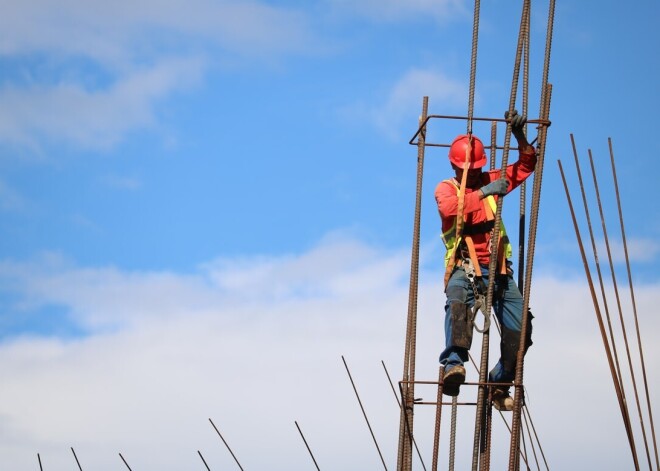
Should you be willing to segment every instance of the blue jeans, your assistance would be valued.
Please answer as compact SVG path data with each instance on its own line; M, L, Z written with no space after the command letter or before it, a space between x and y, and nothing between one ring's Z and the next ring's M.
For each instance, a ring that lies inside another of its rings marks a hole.
M448 282L446 289L447 300L445 307L445 331L446 347L440 356L440 363L448 370L469 360L468 349L451 345L452 319L450 312L451 304L457 302L467 304L471 309L474 305L475 301L473 289L462 267L456 266ZM496 275L492 305L496 316L501 326L515 332L521 332L523 301L522 296L516 284L511 275ZM501 359L489 374L491 382L512 382L515 376L515 368L511 371L505 371ZM483 280L487 288L489 281L488 266L480 266Z

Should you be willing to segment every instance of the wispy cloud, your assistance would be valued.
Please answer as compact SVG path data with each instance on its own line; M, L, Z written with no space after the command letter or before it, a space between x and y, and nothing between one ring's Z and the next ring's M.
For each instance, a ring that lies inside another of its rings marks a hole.
M339 356L347 359L388 463L396 461L398 410L379 361L383 360L396 381L400 367L408 301L409 250L382 251L354 240L332 238L303 254L210 261L191 273L157 272L128 272L115 268L79 267L53 254L32 263L3 262L0 266L0 285L24 303L19 308L37 310L46 304L64 305L88 334L74 338L19 336L0 344L0 372L3 378L2 427L0 431L0 467L13 470L40 451L52 467L71 460L70 447L73 443L88 467L111 467L121 450L134 468L169 470L190 469L199 464L193 450L200 449L216 468L227 458L206 418L213 417L247 468L305 470L310 466L292 421L299 420L319 460L333 469L370 469L379 466ZM532 305L535 316L534 344L525 362L529 404L538 432L554 466L626 469L625 441L619 435L620 420L588 292L584 282L535 276ZM432 380L437 376L437 357L442 345L443 294L438 273L422 273L418 307L417 378ZM545 387L549 381L570 384L574 397L589 397L590 401L562 400L562 413L584 419L573 424L570 435L556 417L557 389ZM637 292L639 311L651 313L660 291L656 285L642 285ZM647 372L659 371L660 350L651 343L646 351ZM419 430L432 430L433 411L421 407L415 416ZM645 337L660 329L657 316L642 316ZM420 433L417 441L423 450L431 449L432 433ZM435 397L434 390L420 386L417 394L425 399ZM471 457L471 441L457 445ZM509 457L494 450L494 464ZM574 446L576 436L594 437ZM606 425L595 431L589 426L595 421ZM473 416L466 416L468 429L473 425Z
M319 44L305 15L292 9L274 7L262 2L213 1L209 0L158 2L147 0L135 2L113 2L66 0L62 2L33 0L8 5L0 21L0 56L11 62L13 71L0 88L0 138L6 142L38 148L41 141L51 139L86 148L109 148L124 138L130 131L156 125L159 121L155 107L174 92L187 89L203 77L207 61L226 56L271 61L275 57L306 51Z
M372 123L379 131L393 139L400 139L400 131L403 126L409 124L419 112L421 108L421 96L429 96L429 100L433 102L435 107L440 107L446 110L453 110L463 105L467 96L467 85L461 80L454 79L439 71L415 68L408 71L395 83L389 87L379 103L367 105L363 103L344 108L341 113L348 119L361 120L365 119Z
M335 7L354 12L378 21L400 21L407 18L418 19L422 16L430 17L438 21L446 22L467 15L468 9L465 2L461 0L413 0L409 1L399 0L328 0Z
M196 59L165 60L152 67L134 71L122 77L105 89L90 90L76 82L64 82L53 86L39 85L10 85L0 89L0 136L4 141L36 147L42 139L74 144L86 148L108 148L120 141L126 133L132 130L152 126L158 122L154 104L174 91L190 85L198 81L203 70L203 61Z
M24 209L26 206L26 201L21 194L9 185L4 181L0 179L0 209L7 211L15 211Z

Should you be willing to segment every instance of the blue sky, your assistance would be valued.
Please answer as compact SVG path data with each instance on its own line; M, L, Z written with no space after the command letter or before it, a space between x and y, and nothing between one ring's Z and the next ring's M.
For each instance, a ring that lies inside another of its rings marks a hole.
M256 468L309 469L292 423L301 414L328 467L365 470L379 465L359 431L340 437L342 419L361 427L339 359L344 353L360 367L389 444L399 422L381 378L380 359L387 360L396 379L401 368L416 171L416 149L407 143L416 130L423 96L429 96L430 113L466 115L473 3L460 0L392 0L240 1L96 2L36 0L5 4L0 22L0 321L0 355L5 381L1 432L3 469L28 469L38 451L65 468L72 444L99 467L117 461L116 451L130 450L135 464L181 470L206 441L218 467L224 458L208 434L206 418L215 413ZM550 80L554 86L536 253L532 306L538 306L535 347L527 371L529 388L546 399L544 370L568 384L576 374L563 361L588 365L594 380L575 389L602 398L582 414L620 427L612 392L556 161L561 158L573 190L574 205L582 211L569 134L575 135L588 195L594 195L586 149L592 149L621 287L626 284L606 139L612 138L644 334L649 339L660 327L650 314L658 303L660 212L656 204L658 143L655 138L660 5L646 0L632 8L610 1L557 2ZM521 2L497 0L482 5L475 108L476 116L501 117L508 104ZM442 338L441 245L432 189L451 172L444 151L428 150L422 222L422 272L420 367L432 379ZM567 470L576 462L593 463L598 449L599 469L623 469L630 461L613 431L574 449L548 412L544 426L552 449L550 463ZM529 116L537 117L548 2L533 3ZM262 378L270 382L282 407L261 409ZM447 143L463 129L439 125L428 133ZM512 228L519 208L516 195L505 202L505 217ZM659 350L648 342L647 371L658 371ZM172 442L161 462L149 454ZM268 425L247 422L254 410ZM592 222L600 228L596 206L591 207ZM597 406L613 411L603 420ZM291 438L275 445L268 437ZM572 324L585 327L577 337Z

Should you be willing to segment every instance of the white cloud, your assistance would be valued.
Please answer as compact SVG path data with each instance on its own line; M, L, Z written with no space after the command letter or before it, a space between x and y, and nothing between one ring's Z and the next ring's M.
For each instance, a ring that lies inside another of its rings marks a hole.
M307 51L319 45L305 15L295 10L275 7L255 1L174 0L166 2L147 0L128 2L30 0L3 5L5 13L0 20L0 56L12 61L13 72L0 89L0 139L10 143L24 145L36 150L43 139L54 139L86 148L108 148L122 140L130 131L156 125L159 120L155 110L157 105L173 93L187 88L201 79L207 58L244 57L268 62L283 55Z
M458 17L463 18L468 16L469 9L464 0L352 0L328 0L337 7L355 12L370 18L381 21L399 21L403 18L414 18L419 19L421 15L431 17L438 21L443 21L454 20Z
M103 64L120 66L140 54L157 54L160 48L172 48L202 40L210 41L223 48L238 52L261 55L276 52L299 51L311 45L311 31L304 15L295 10L273 7L258 1L171 0L166 2L147 0L132 2L121 0L115 2L68 0L28 0L20 3L4 2L5 14L0 21L0 52L9 55L49 52L63 55L83 56Z
M155 104L174 91L190 85L198 81L203 69L203 62L198 59L171 59L160 63L150 68L136 70L120 78L107 89L90 90L77 83L64 82L55 86L34 85L20 86L7 86L0 90L0 137L5 141L37 147L43 138L57 141L70 142L86 148L107 148L117 143L128 131L152 126L157 123Z
M467 86L463 81L455 80L441 72L416 68L408 71L395 83L391 86L380 103L372 106L358 105L347 108L341 111L348 119L359 120L366 119L382 132L394 139L400 139L400 130L404 125L409 129L407 125L421 109L423 96L428 96L434 108L449 110L456 110L465 104L467 95Z
M0 437L0 469L23 469L31 467L39 451L47 469L65 469L74 463L69 447L73 445L85 469L121 467L117 453L122 452L133 469L176 470L202 468L196 450L201 450L212 469L232 466L232 460L208 422L212 417L246 469L310 469L310 460L293 422L298 420L322 469L375 469L381 465L340 359L344 354L388 465L395 463L398 420L396 404L379 360L384 360L395 382L400 376L408 291L409 251L385 252L348 239L330 239L306 253L282 257L211 261L193 273L125 272L115 268L79 268L54 255L30 264L5 262L0 267L2 288L27 301L22 309L53 303L66 306L92 335L67 341L26 336L10 339L0 345L0 373L3 378ZM531 294L535 319L535 344L526 359L525 381L534 422L552 468L622 470L631 466L588 292L583 282L538 276ZM422 272L419 302L417 380L435 380L442 339L443 296L437 273ZM658 285L641 285L636 291L644 338L651 338L660 328L657 316L650 315L658 301ZM416 410L417 439L426 459L430 461L434 412L428 405ZM645 352L653 403L657 404L659 349L650 342ZM508 459L508 440L499 420L494 435L493 468ZM459 456L471 456L472 434L459 434ZM471 410L460 414L461 426L469 430L475 421ZM435 396L433 388L419 386L415 395L431 401ZM443 434L442 456L446 457L447 432Z

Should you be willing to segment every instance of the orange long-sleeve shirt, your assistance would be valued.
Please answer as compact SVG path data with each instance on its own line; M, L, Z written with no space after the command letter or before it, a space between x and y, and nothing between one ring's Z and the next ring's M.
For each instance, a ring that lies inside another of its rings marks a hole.
M501 177L501 169L482 173L480 183L473 188L466 188L464 204L464 219L466 227L486 222L487 218L483 205L488 203L480 198L479 188ZM441 181L435 189L435 197L442 222L442 228L443 234L454 225L458 210L458 198L456 187L448 181ZM534 171L537 159L535 152L527 153L520 152L518 161L506 167L506 178L509 184L507 194L519 186ZM489 246L491 235L489 230L488 232L472 234L475 250L480 264L487 265L490 257ZM453 178L454 183L459 187L460 183Z

